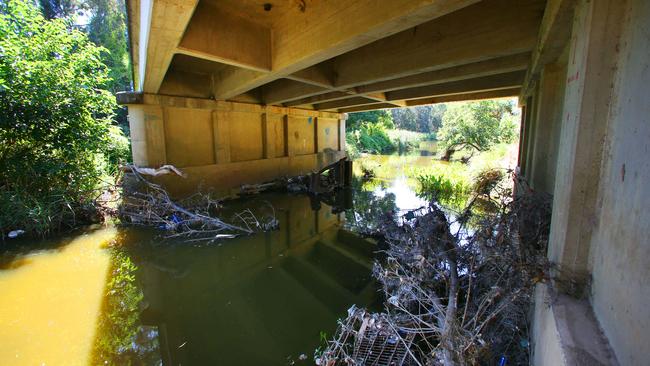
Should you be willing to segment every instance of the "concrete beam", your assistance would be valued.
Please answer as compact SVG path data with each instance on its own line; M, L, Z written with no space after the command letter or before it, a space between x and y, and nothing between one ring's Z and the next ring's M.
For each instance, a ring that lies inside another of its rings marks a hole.
M176 51L183 54L203 59L254 70L267 71L271 70L271 29L236 14L230 12L218 4L201 2L198 6Z
M334 60L336 79L334 85L338 88L346 88L462 65L531 51L535 44L544 7L544 0L486 0L456 12L380 40L340 56Z
M359 106L342 108L338 109L339 114L340 113L349 113L365 111L383 109L396 108L396 106L392 104L388 103L377 102L379 103L375 103Z
M194 11L199 0L147 0L151 5L150 28L140 27L140 32L148 32L146 51L146 60L140 55L139 62L146 62L144 75L140 75L140 78L144 77L143 90L148 93L157 93L162 83L170 64L175 51ZM169 16L169 14L174 14L174 16Z
M518 96L521 90L520 88L516 87L515 88L478 92L458 94L433 97L405 101L407 106L413 106L424 105L453 102L492 99L514 97Z
M555 61L562 53L571 35L571 30L576 0L549 0L546 5L543 18L540 27L536 45L534 49L525 79L521 101L532 92L534 81L537 80L542 69L545 64Z
M333 81L334 77L333 70L331 63L324 62L312 67L301 70L287 76L287 78L293 80L325 88L333 88Z
M350 98L317 104L313 105L316 110L335 110L341 108L359 106L378 103L373 99L368 98L359 96L350 97ZM385 101L381 103L386 103Z
M321 94L326 92L329 90L322 87L304 83L288 79L279 79L261 87L264 103L270 105L279 105L296 99L305 96L311 96Z
M357 93L362 94L369 93L384 92L407 88L437 84L505 73L522 70L525 70L530 61L530 53L523 53L514 55L501 57L454 67L450 68L423 73L360 86L354 88Z
M486 91L505 89L510 89L521 86L524 75L523 71L510 72L512 73L494 75L480 78L433 85L394 91L386 93L387 100L397 100L416 99L431 96L438 96L456 94L462 94L471 92Z
M337 91L332 92L328 92L321 94L295 100L284 103L284 106L290 107L293 106L299 106L306 105L323 103L343 99L350 98L351 94L347 92Z
M215 89L215 98L220 99L228 99L275 80L289 75L377 40L413 27L427 20L434 19L455 11L479 0L429 0L425 1L395 0L378 5L375 0L359 0L351 3L344 3L340 1L314 2L304 7L300 6L292 7L283 15L284 19L278 22L273 32L273 52L272 73L253 73L240 69L224 71L218 78L219 82Z
M263 87L269 94L282 95L282 103L286 106L295 106L321 103L343 99L353 96L362 96L379 101L387 101L386 96L383 92L411 87L415 87L473 78L516 71L525 69L530 59L530 53L523 53L456 67L370 84L358 87L351 90L337 90L330 85L318 84L334 91L313 95L306 95L302 88L298 88L294 85L289 83L282 84L274 82ZM281 102L273 98L267 98L266 104L276 104ZM310 83L310 81L293 75L292 79ZM397 106L406 105L403 103L393 103ZM307 72L299 74L307 75Z

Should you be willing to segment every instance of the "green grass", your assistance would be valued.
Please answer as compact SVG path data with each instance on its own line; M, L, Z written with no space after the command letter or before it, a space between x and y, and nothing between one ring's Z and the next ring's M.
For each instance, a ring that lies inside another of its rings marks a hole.
M405 175L418 181L417 193L428 198L436 198L442 203L458 209L463 208L470 196L474 182L481 172L491 169L505 168L505 160L509 152L513 148L513 144L500 144L489 150L476 155L471 159L469 164L464 164L458 161L447 162L434 160L427 167L406 167Z

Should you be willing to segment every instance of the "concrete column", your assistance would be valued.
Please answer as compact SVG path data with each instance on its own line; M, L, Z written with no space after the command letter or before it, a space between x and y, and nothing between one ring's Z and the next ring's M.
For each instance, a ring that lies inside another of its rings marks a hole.
M534 103L534 99L532 96L527 98L526 103L523 109L522 122L520 134L519 159L520 174L527 178L529 154L528 152L528 148L530 144L531 124L533 123Z
M559 132L561 128L565 78L566 72L564 65L554 64L548 64L543 69L540 79L539 95L537 102L534 130L532 134L532 147L531 162L529 172L531 187L536 190L552 194L554 189L555 173L555 167L557 159L557 152L559 145Z
M213 124L214 144L215 160L216 164L230 163L231 159L230 150L231 152L230 141L230 137L229 122L226 115L222 112L218 111L213 111Z
M579 286L586 283L590 269L588 260L592 233L597 217L597 198L603 154L603 145L607 127L610 104L613 98L613 80L616 69L617 54L622 23L621 18L624 7L617 1L598 1L582 0L577 4L570 44L562 123L555 182L552 220L548 256L559 268L558 276L566 281L560 282Z
M133 161L135 165L146 167L158 167L166 163L165 131L164 124L164 115L162 107L155 105L131 105L128 107Z
M276 129L274 124L274 120L273 116L268 113L264 113L262 116L263 147L263 158L267 159L276 157Z

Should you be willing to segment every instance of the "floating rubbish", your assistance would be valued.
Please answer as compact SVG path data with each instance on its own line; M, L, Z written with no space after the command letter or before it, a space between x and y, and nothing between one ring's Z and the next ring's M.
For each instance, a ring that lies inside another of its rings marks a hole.
M8 237L12 239L22 235L26 232L23 230L15 230L8 233Z
M228 239L237 237L237 235L233 234L217 234L216 236L215 234L215 239Z

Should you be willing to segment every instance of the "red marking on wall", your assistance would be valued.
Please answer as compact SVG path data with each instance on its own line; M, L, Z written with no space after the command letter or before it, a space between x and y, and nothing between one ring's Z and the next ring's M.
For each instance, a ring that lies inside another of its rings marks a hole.
M578 80L579 76L580 76L579 71L575 71L577 72L573 75L567 78L567 84L569 84L577 80Z

